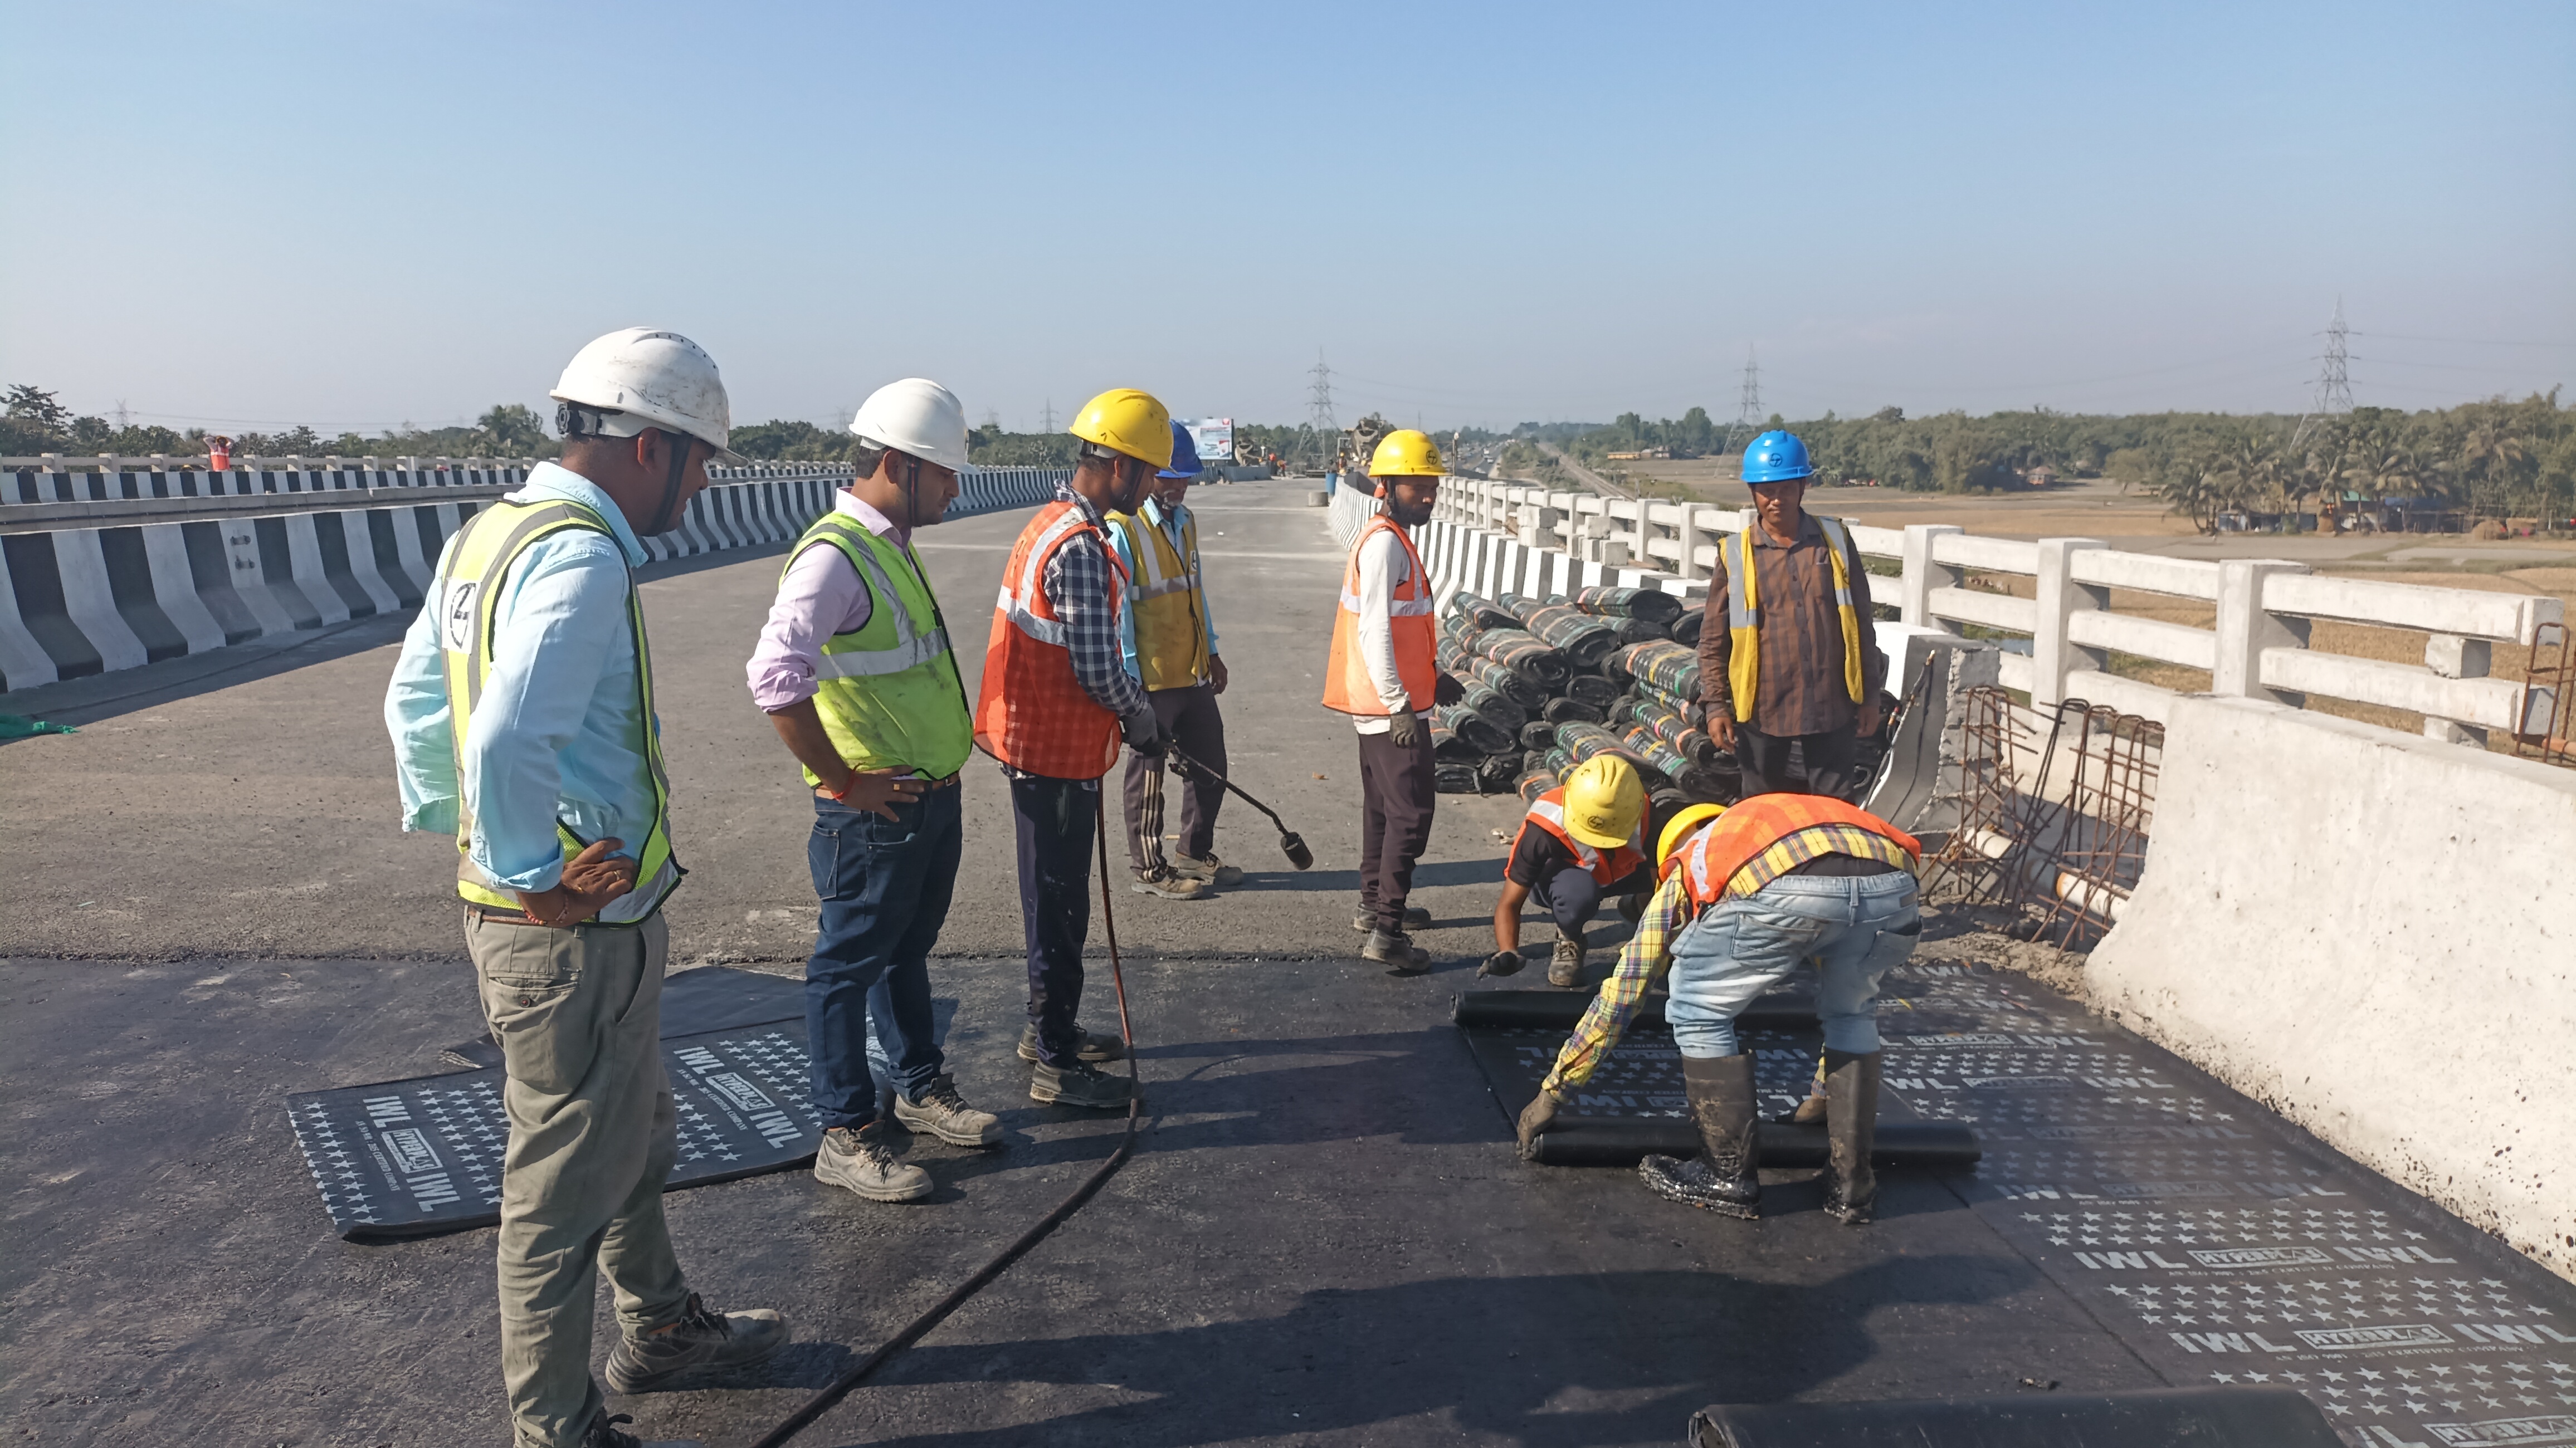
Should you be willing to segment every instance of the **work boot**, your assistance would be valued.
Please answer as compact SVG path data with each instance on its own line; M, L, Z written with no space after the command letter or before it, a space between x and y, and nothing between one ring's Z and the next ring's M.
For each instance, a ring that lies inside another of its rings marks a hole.
M1215 892L1214 886L1206 880L1182 874L1167 866L1156 873L1136 872L1132 888L1135 892L1177 900L1196 900L1212 897Z
M580 1448L704 1448L703 1439L672 1440L641 1440L615 1426L633 1422L632 1416L622 1414L611 1416L603 1410L590 1421L580 1440Z
M1586 951L1581 939L1561 936L1553 948L1547 979L1550 985L1561 988L1573 988L1582 984Z
M1759 1219L1758 1136L1753 1054L1747 1050L1724 1058L1682 1057L1686 1090L1704 1150L1700 1157L1686 1161L1650 1154L1640 1162L1639 1173L1650 1190L1665 1198L1740 1219Z
M872 1122L866 1129L828 1128L816 1155L814 1175L820 1182L845 1188L868 1200L892 1203L912 1201L929 1195L934 1186L927 1171L898 1161L883 1141L882 1122Z
M964 1146L998 1145L1002 1138L1002 1127L997 1116L971 1107L953 1085L953 1075L941 1074L914 1101L897 1092L893 1109L894 1118L909 1131L927 1132L950 1144Z
M1363 960L1387 966L1392 973L1404 975L1418 974L1428 969L1429 955L1427 950L1414 946L1408 934L1373 929L1361 951Z
M1126 1107L1133 1093L1127 1076L1106 1073L1085 1062L1078 1061L1070 1066L1056 1067L1040 1063L1033 1070L1030 1091L1031 1099L1040 1103L1106 1109Z
M1432 924L1431 914L1426 908L1408 907L1404 913L1404 927L1407 931L1429 928ZM1371 933L1377 930L1375 910L1364 905L1354 915L1352 925L1354 930L1363 933Z
M1178 874L1207 881L1217 887L1230 887L1240 884L1246 876L1241 868L1223 862L1211 852L1207 857L1197 857L1176 853L1170 857L1170 868Z
M1119 1036L1094 1033L1077 1027L1075 1033L1077 1039L1076 1058L1085 1062L1103 1062L1123 1059L1126 1053L1123 1040ZM1034 1063L1041 1061L1039 1037L1034 1023L1025 1028L1016 1051L1021 1059Z
M1826 1050L1826 1111L1829 1154L1823 1210L1848 1226L1866 1225L1874 1219L1876 1181L1872 1159L1876 1114L1881 1081L1882 1053L1860 1054Z
M743 1367L766 1359L787 1343L787 1328L779 1313L766 1309L722 1315L705 1308L698 1294L690 1293L681 1319L667 1328L642 1335L624 1335L609 1354L604 1377L612 1392L631 1394L655 1390L686 1374Z

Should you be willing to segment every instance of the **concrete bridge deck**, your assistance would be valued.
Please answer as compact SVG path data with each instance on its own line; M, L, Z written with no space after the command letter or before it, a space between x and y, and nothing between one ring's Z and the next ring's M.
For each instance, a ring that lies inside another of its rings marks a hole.
M818 1444L1671 1443L1697 1404L2281 1381L2310 1392L2357 1445L2443 1441L2430 1426L2530 1422L2525 1443L2576 1439L2575 1290L2152 1047L2019 979L1937 961L1907 975L1910 1104L1978 1120L1989 1159L1970 1175L1889 1178L1883 1221L1857 1233L1821 1217L1806 1172L1772 1173L1772 1218L1735 1224L1652 1201L1627 1172L1527 1167L1446 1011L1472 971L1516 801L1444 797L1423 887L1438 970L1396 981L1350 959L1356 769L1347 725L1313 706L1340 556L1294 483L1210 488L1197 499L1227 659L1233 770L1317 847L1316 870L1288 872L1257 815L1230 807L1218 847L1255 876L1213 903L1117 897L1151 1111L1141 1154L1079 1218L801 1440ZM362 1247L332 1236L280 1106L286 1092L421 1074L477 1027L447 886L451 842L399 834L378 705L397 625L370 621L293 648L200 657L2 698L0 707L84 726L0 749L0 816L8 820L0 951L12 1048L0 1060L0 1149L15 1166L0 1230L0 1417L33 1443L448 1444L502 1441L488 1232ZM1112 1148L1115 1122L1027 1103L1013 1056L1023 990L1006 797L989 764L968 770L966 868L933 983L958 1005L950 1055L968 1095L1003 1110L1010 1142L982 1155L916 1142L941 1191L915 1207L875 1207L788 1173L674 1194L671 1219L691 1275L718 1305L781 1307L797 1344L762 1375L701 1391L618 1401L651 1434L745 1443L1015 1236ZM646 587L688 884L671 906L675 961L794 971L813 923L801 789L740 680L778 565L774 550L654 566ZM948 524L925 537L935 581L971 640L1018 516Z

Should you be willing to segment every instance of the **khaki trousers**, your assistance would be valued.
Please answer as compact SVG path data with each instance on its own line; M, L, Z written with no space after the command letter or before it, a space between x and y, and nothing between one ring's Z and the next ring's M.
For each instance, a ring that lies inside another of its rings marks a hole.
M503 1372L519 1448L572 1448L605 1401L590 1371L597 1271L604 1270L614 1290L618 1320L628 1334L640 1334L679 1319L689 1291L671 1245L662 1208L663 1184L676 1159L676 1118L659 1051L659 1009L667 950L667 926L658 911L637 926L558 929L490 921L468 912L464 926L486 1020L503 1046L507 1076L503 1099L511 1131L503 1168L498 1270Z

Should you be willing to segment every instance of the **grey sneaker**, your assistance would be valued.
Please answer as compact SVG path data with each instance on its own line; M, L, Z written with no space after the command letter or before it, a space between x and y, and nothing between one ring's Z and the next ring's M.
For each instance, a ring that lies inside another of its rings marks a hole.
M934 1079L916 1102L896 1092L893 1117L908 1130L929 1133L952 1145L979 1146L998 1144L1002 1138L1001 1124L995 1115L971 1107L953 1085L953 1075L943 1074Z
M1123 1059L1125 1055L1124 1043L1120 1037L1077 1029L1078 1045L1076 1055L1079 1060L1094 1063ZM1020 1058L1033 1063L1040 1062L1039 1040L1035 1024L1025 1028L1017 1049Z
M591 1421L580 1440L580 1448L704 1448L703 1439L672 1440L641 1440L615 1426L633 1422L630 1415L609 1415L603 1409Z
M1130 1083L1124 1075L1110 1075L1086 1063L1078 1061L1069 1067L1053 1067L1041 1063L1033 1069L1030 1091L1032 1100L1045 1104L1111 1109L1126 1107L1132 1096Z
M1429 928L1433 923L1429 910L1421 907L1408 907L1404 915L1404 923L1406 931ZM1352 925L1355 931L1363 933L1373 932L1377 929L1374 911L1364 905L1354 915Z
M1135 892L1177 900L1196 900L1212 897L1216 889L1208 880L1184 874L1168 867L1158 874L1137 873L1131 887Z
M928 1173L921 1168L898 1161L884 1144L878 1122L860 1132L845 1128L828 1129L815 1158L814 1176L826 1184L843 1187L868 1200L892 1203L913 1201L929 1195L934 1186Z
M1573 988L1582 983L1585 960L1585 947L1580 941L1560 938L1553 949L1547 977L1550 985L1561 988Z
M1195 857L1177 853L1170 857L1170 868L1178 874L1208 881L1217 887L1229 887L1240 884L1245 877L1245 872L1240 868L1223 862L1212 853L1206 857Z
M1429 951L1413 945L1408 934L1373 930L1361 952L1363 960L1387 966L1392 973L1404 975L1420 974L1429 968Z
M690 1294L680 1320L664 1330L640 1336L624 1335L608 1357L604 1378L612 1391L628 1394L652 1391L686 1374L740 1368L766 1359L787 1343L787 1327L779 1314L767 1309L720 1315L706 1308L697 1293Z

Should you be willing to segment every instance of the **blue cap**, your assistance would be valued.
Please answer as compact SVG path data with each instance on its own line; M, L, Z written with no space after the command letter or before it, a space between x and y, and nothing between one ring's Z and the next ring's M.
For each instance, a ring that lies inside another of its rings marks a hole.
M1185 425L1176 420L1171 423L1173 438L1173 449L1170 465L1158 472L1159 478L1194 478L1204 470L1192 435Z
M1747 485L1782 482L1808 477L1814 472L1805 444L1794 434L1779 429L1763 433L1754 439L1742 455L1741 478Z

